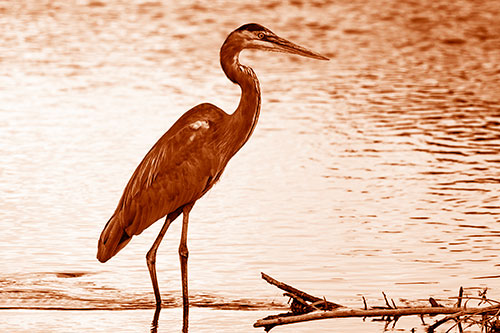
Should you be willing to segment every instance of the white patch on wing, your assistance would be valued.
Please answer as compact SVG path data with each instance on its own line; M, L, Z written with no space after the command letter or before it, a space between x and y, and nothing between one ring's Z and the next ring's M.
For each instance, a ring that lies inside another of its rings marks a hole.
M197 130L201 128L206 129L210 128L209 127L209 125L208 121L202 120L204 121L200 120L189 125L190 128L194 130Z

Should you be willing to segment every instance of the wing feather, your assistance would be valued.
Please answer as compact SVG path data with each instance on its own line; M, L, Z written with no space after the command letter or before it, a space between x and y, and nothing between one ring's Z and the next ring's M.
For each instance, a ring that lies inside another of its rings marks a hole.
M195 201L205 193L219 177L223 170L227 161L219 151L220 145L216 143L220 137L218 129L227 116L223 111L210 104L202 104L189 111L174 124L170 130L161 137L144 158L137 168L126 186L115 213L128 236L137 235L156 221L171 212L188 203Z

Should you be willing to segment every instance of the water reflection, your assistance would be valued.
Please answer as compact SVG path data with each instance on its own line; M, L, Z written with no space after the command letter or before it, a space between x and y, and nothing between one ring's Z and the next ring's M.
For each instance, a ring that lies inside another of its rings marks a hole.
M156 333L158 329L158 325L159 317L161 309L161 307L157 307L155 310L153 317L153 319L151 325L151 333Z

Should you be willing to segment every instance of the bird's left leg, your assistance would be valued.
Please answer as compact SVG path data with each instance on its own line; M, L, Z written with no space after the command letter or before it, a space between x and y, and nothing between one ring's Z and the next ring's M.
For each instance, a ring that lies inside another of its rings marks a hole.
M183 303L183 332L187 333L188 329L188 319L189 309L188 288L187 265L188 257L187 238L188 226L189 214L194 204L194 202L183 207L183 221L182 228L181 239L179 247L179 254L181 270L182 285Z
M180 209L174 212L167 215L165 222L160 231L160 232L146 256L147 265L150 273L151 278L155 296L156 303L156 307L157 311L161 308L161 299L157 279L155 263L156 263L156 256L157 250L167 230L170 225L180 213Z

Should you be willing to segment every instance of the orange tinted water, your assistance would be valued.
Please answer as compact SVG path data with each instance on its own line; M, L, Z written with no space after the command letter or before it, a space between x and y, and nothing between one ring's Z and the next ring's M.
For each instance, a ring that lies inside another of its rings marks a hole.
M0 308L137 309L137 326L149 321L149 311L153 298L144 256L160 228L160 222L135 239L114 259L102 266L95 258L98 235L111 214L130 175L150 147L184 111L201 102L211 102L230 112L238 104L239 90L225 78L218 64L218 49L228 32L246 22L257 21L284 37L333 58L327 63L284 55L244 52L241 61L252 66L260 79L263 96L262 115L252 138L229 164L220 182L192 210L189 235L190 285L194 305L231 309L252 308L264 310L283 304L280 293L260 280L261 271L305 290L345 305L361 306L360 294L377 302L383 290L392 297L412 300L455 295L461 285L471 293L488 285L491 296L498 295L498 278L483 278L499 275L500 159L499 43L498 8L485 3L479 8L466 1L433 5L397 3L241 3L215 2L210 6L199 3L187 6L152 2L54 2L50 5L29 2L1 4L3 38L0 42L0 153L0 218L3 228L0 238ZM177 253L180 225L176 222L167 233L157 258L159 282L167 308L179 306L180 283ZM250 326L260 311L213 321L216 315L201 310L205 330L245 320ZM12 310L1 311L0 326L10 327ZM15 312L38 323L38 313ZM119 315L108 324L119 328Z

